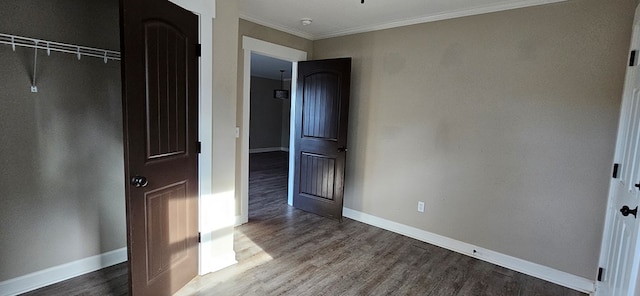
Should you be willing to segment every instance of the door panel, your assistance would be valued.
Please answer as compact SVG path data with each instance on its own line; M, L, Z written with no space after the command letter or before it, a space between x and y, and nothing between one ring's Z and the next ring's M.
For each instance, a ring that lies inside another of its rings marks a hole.
M335 219L342 219L342 213L346 154L348 109L349 105L351 58L301 62L298 65L298 80L295 116L296 128L294 132L296 136L294 146L295 157L293 203L294 207Z
M640 149L640 103L638 91L634 89L631 96L626 98L623 107L619 137L623 137L618 143L622 143L622 147L618 147L620 158L621 173L618 179L613 180L611 186L612 193L608 216L610 220L611 231L605 268L603 283L599 289L598 295L634 295L633 289L635 285L632 276L638 272L637 259L635 255L635 248L637 239L638 223L633 215L623 216L620 210L624 205L632 207L638 206L639 190L634 184L640 183L640 168L638 164L638 149Z
M340 83L339 79L340 77L339 73L317 73L304 77L303 84L304 84L303 101L303 116L302 129L304 138L315 138L333 141L337 141L339 125L340 106L339 105L340 96L339 89Z
M300 193L312 198L323 200L323 199L329 202L334 200L334 195L333 184L335 184L336 173L336 159L321 155L317 155L306 153L302 153L300 162L300 169L303 174L301 174L300 187Z
M604 269L604 275L597 287L597 295L602 296L608 295L625 296L637 295L636 283L640 261L640 254L637 249L638 243L639 220L632 214L623 215L622 207L626 206L632 209L639 205L640 193L640 79L639 70L635 62L628 69L622 103L615 160L619 165L619 176L611 180L605 228L603 239L601 258L601 263ZM636 17L632 47L640 45L640 28L638 24L638 11Z
M147 121L148 155L149 159L184 154L186 146L186 117L180 115L185 113L185 104L180 104L178 94L185 93L187 70L187 56L185 52L188 47L187 37L169 24L153 20L145 23L145 52L147 67Z
M171 295L198 274L198 177L197 173L198 75L196 50L198 23L197 16L165 0L121 0L121 34L123 86L123 105L125 148L126 201L127 211L127 237L131 291L132 295Z
M189 250L189 245L183 238L188 237L189 229L188 221L189 213L189 201L187 197L187 186L186 182L179 182L162 188L145 193L146 207L146 213L147 237L146 236L147 268L148 272L147 281L152 282L165 273L170 271L172 266L178 265L185 260L188 260Z

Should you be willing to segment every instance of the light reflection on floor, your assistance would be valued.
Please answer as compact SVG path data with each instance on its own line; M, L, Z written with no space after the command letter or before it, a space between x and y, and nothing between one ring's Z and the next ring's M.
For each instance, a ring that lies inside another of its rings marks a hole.
M215 287L218 284L246 271L273 260L273 257L266 252L259 246L250 239L240 230L236 230L236 245L240 248L235 252L243 252L243 257L247 259L235 265L226 268L216 272L197 277L173 295L175 296L207 295L207 289Z

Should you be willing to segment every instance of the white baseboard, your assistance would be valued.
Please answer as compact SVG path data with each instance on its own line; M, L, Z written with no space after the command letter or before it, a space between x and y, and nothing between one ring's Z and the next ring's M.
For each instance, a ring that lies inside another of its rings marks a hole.
M259 153L270 152L281 151L288 152L290 148L286 147L268 147L266 148L259 148L249 149L249 152L250 154L255 153Z
M235 216L235 222L234 227L240 226L240 225L248 223L248 217L247 217L240 215L239 216Z
M343 213L345 217L397 233L497 265L507 268L588 294L593 294L595 290L595 285L594 281L545 266L486 249L416 228L347 208L343 208ZM127 261L127 252L125 247L116 250L64 264L8 280L0 282L0 296L12 296L30 291L123 262ZM212 269L219 270L237 263L234 251L216 259L216 266Z
M215 262L211 267L211 272L219 271L220 270L238 263L236 259L236 252L232 251L216 257L213 261Z
M122 248L112 251L49 268L36 272L15 278L0 282L0 296L8 296L16 295L40 288L81 275L127 261L127 248Z
M595 282L591 280L528 261L476 246L423 230L388 220L368 214L347 208L343 208L343 215L348 218L400 234L447 249L519 272L572 289L589 294L595 293Z

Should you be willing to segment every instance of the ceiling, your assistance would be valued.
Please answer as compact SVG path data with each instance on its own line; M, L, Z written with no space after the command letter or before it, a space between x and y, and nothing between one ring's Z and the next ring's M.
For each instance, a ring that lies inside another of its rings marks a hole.
M252 52L251 55L251 76L255 76L259 77L272 79L276 80L280 80L280 70L285 70L283 77L287 80L291 79L292 68L292 64L291 62L278 59L257 54Z
M358 0L238 0L239 9L241 18L305 38L313 40L346 35L401 26L506 10L565 1L566 0L364 0L364 5ZM300 22L304 17L312 20L311 24L305 26Z
M364 0L364 4L357 0L238 0L239 9L241 18L304 38L314 40L402 26L506 10L560 2L566 0ZM280 69L286 69L284 79L291 79L291 63L269 57L252 54L251 75L266 78L280 80ZM312 19L311 25L304 25L300 22L305 18Z

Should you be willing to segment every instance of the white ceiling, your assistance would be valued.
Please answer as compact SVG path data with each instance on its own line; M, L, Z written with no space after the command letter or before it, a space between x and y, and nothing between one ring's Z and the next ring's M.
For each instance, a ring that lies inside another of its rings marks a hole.
M283 77L287 80L291 79L292 64L291 62L278 59L270 57L260 55L255 53L251 53L251 76L255 76L259 77L272 79L276 80L280 80L280 70L285 70Z
M314 40L382 29L472 15L565 1L566 0L365 0L363 5L360 0L238 0L241 18L305 38ZM300 19L309 18L313 20L310 25L302 26Z
M559 2L567 0L365 0L363 5L360 0L238 0L241 18L282 31L312 40L327 38L427 22L525 7ZM255 76L274 79L280 79L280 69L286 69L285 79L291 79L291 63L268 57L252 54L252 61L251 74ZM312 18L312 24L305 26L301 23L302 18Z

